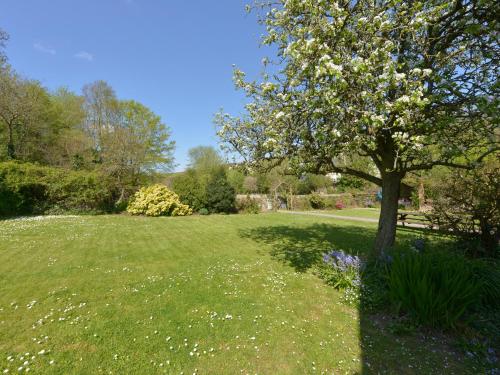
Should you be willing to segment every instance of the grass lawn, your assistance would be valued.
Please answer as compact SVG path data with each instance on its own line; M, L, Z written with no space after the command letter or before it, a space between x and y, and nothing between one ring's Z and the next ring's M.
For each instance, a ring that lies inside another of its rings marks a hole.
M445 336L416 334L398 337L391 334L383 317L364 316L357 309L340 303L340 293L322 283L311 271L311 266L321 258L321 252L334 247L361 253L371 248L376 225L306 216L275 214L166 218L148 218L121 216L69 217L0 221L0 372L8 369L10 374L28 370L37 374L181 374L243 374L375 373L408 374L478 373L478 369L451 346ZM413 231L401 230L398 237L404 240L414 235Z
M349 216L354 217L367 218L378 219L380 214L380 209L376 208L348 208L350 209L334 210L316 210L313 212L318 212L331 214L341 216Z

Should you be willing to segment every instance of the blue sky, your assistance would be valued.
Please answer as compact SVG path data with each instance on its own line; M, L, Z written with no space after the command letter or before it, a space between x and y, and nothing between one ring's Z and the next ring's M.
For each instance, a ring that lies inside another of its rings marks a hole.
M136 99L160 115L165 123L171 127L177 146L175 156L179 171L186 165L187 149L199 145L218 145L213 122L213 114L223 107L225 111L235 114L240 113L245 100L241 93L235 91L231 78L233 63L253 77L260 71L260 62L267 52L258 45L263 30L256 22L256 15L245 13L246 0L70 0L1 0L0 27L10 34L7 50L9 61L19 73L38 80L50 90L64 85L79 93L84 84L100 79L107 81L121 99Z

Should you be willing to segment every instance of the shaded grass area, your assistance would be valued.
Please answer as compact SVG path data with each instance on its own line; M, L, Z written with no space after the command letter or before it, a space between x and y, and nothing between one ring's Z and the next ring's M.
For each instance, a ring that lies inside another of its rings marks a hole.
M313 217L276 214L169 218L145 218L122 216L73 217L0 221L0 370L23 371L52 374L111 373L155 374L168 373L230 374L237 373L288 374L325 373L418 373L424 374L475 373L474 365L452 350L445 339L434 340L417 336L396 337L384 328L384 318L362 316L357 309L340 303L338 292L323 283L309 271L325 250L337 247L361 255L371 248L375 225ZM401 243L421 234L404 230L400 235Z

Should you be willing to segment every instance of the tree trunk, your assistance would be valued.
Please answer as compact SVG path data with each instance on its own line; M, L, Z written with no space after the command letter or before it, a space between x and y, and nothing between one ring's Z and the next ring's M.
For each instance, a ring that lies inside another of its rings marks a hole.
M120 205L123 201L124 200L125 188L123 187L122 186L120 195L118 199L115 203L116 206Z
M422 211L425 205L425 193L424 186L422 181L420 181L418 189L418 203L419 207L418 208L419 211Z
M393 246L395 240L397 220L398 202L400 189L401 177L398 173L385 173L382 177L382 193L381 210L379 220L378 230L376 238L374 251L376 256L382 256L386 250Z

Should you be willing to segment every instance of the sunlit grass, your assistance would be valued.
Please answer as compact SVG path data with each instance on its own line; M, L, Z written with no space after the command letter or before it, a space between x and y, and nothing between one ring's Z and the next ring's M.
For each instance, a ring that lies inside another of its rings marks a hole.
M327 213L329 214L341 216L347 216L365 218L369 218L378 219L380 214L380 209L376 208L348 208L350 209L332 210L316 210L315 212Z
M414 373L473 372L440 342L423 342L418 337L396 338L361 316L357 309L340 303L340 294L312 274L311 267L324 250L341 247L349 251L362 253L370 249L376 225L312 217L277 214L170 218L146 218L123 216L71 217L0 221L0 371L63 374L125 373L132 374L176 373L223 374L247 373L252 374L358 373L365 372ZM405 232L400 235L403 239L413 234Z

